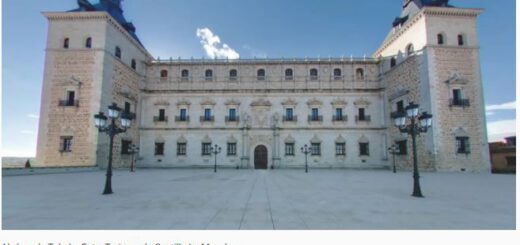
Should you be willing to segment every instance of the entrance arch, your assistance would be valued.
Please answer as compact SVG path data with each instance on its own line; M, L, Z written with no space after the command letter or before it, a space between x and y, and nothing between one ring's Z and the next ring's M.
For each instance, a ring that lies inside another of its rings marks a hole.
M267 169L268 161L268 153L267 148L263 145L259 145L255 148L254 153L254 163L255 169Z

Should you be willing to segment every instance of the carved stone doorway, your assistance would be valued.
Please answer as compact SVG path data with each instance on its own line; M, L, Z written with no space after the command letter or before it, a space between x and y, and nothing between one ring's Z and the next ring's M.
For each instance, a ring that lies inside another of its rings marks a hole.
M255 169L267 169L268 161L268 154L267 149L264 145L260 145L256 147L254 151L254 161Z

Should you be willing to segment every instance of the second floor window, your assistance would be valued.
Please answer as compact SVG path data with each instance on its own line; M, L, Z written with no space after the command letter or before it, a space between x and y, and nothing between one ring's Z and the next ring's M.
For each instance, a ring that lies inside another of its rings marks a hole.
M227 155L230 156L235 156L236 154L236 148L237 144L235 143L228 143L227 146Z
M460 46L464 46L465 44L464 36L461 34L459 34L458 37L458 45Z
M159 114L157 120L158 121L165 121L167 120L165 114L165 109L159 109Z
M189 71L185 69L181 71L181 79L184 80L188 80L189 78Z
M164 143L162 142L156 142L155 144L155 148L154 155L164 155Z
M236 109L234 108L230 108L229 111L228 120L231 121L235 121L237 120L236 115Z
M89 37L86 39L85 46L87 48L91 48L92 46L92 39L93 38Z
M318 70L314 68L312 69L310 69L310 79L313 80L317 80L318 78Z
M211 143L202 143L202 155L205 156L211 155Z
M286 121L292 121L294 120L293 113L293 108L286 108L286 110L285 117Z
M207 108L204 110L204 121L211 121L211 109Z
M213 80L213 71L210 69L209 69L205 71L205 78L208 82L209 81Z
M456 142L457 154L469 154L470 152L470 148L469 137L456 137Z
M365 109L366 108L358 108L358 120L360 121L364 121L366 120Z
M66 106L74 106L75 104L75 91L68 91L67 94Z
M63 41L63 47L64 49L68 49L69 47L69 38L65 38Z
M344 120L343 119L343 113L342 108L336 108L335 120L340 121Z
M364 80L364 70L362 68L358 68L357 70L356 68L356 79L359 80Z
M311 155L317 156L321 155L321 144L319 143L311 143Z
M359 143L359 155L362 156L369 156L369 143Z
M121 55L122 56L120 47L116 46L115 49L115 56L120 59L121 59Z
M264 69L261 69L257 70L257 80L265 80L266 73Z
M336 80L340 80L342 78L342 74L341 69L337 68L335 69L334 69L333 73L335 81Z
M295 155L294 150L294 143L285 143L285 155L288 156L293 156Z
M285 72L285 80L293 80L293 70L291 69L286 69Z
M133 59L131 61L131 68L134 70L136 70L137 66L136 68L137 63L136 65L136 61L137 60Z
M345 143L336 143L335 152L336 152L336 156L345 156L346 154L346 150Z
M231 71L230 69L229 76L230 80L237 80L237 75L238 77L237 71L236 69L232 69Z
M180 121L187 121L187 109L183 108L181 110L180 108L180 113L179 117Z
M311 119L313 121L318 121L319 119L319 112L318 108L312 108Z
M162 78L163 79L168 77L168 71L166 70L161 70L160 73L160 78Z
M185 143L177 143L177 155L180 156L185 156L187 153L186 149L187 144Z
M437 41L438 45L443 45L444 43L444 35L440 33L437 35Z

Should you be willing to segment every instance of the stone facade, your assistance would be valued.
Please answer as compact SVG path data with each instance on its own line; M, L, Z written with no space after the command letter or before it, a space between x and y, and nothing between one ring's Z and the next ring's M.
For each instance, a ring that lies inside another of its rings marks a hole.
M399 169L410 169L412 165L412 146L408 136L399 132L392 124L391 113L411 102L420 103L420 110L434 114L433 129L417 138L417 150L421 169L435 171L489 171L489 160L476 28L476 18L482 10L417 5L417 1L405 2L401 18L372 58L196 60L153 59L136 37L131 23L103 11L93 11L97 7L81 1L79 9L70 12L44 13L49 20L49 33L44 80L37 155L37 165L42 166L106 166L108 154L108 135L97 133L92 116L114 102L136 114L132 127L126 133L116 136L114 144L114 167L127 167L130 163L130 155L123 154L123 140L140 146L137 167L212 167L216 158L206 151L216 143L223 149L216 159L220 166L244 168L302 168L306 158L299 149L306 144L312 148L307 160L311 168L388 168L390 164L387 147L398 142L406 153L396 156ZM116 11L122 11L118 1L100 1ZM70 91L79 102L70 104ZM85 45L89 37L92 45Z

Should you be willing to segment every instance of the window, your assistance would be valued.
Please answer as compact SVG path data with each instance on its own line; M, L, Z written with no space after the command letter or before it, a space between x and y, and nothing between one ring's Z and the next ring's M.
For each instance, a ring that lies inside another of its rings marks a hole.
M461 34L459 34L458 37L458 45L460 46L464 46L465 44L464 36Z
M312 69L310 69L310 79L313 80L317 80L318 78L318 70L314 68Z
M237 144L235 143L227 143L227 155L230 156L236 156L236 148Z
M414 48L413 44L408 44L406 48L406 56L409 56L413 54L414 52Z
M464 107L469 106L469 100L463 98L462 90L460 89L453 89L452 92L452 98L450 101L450 106L460 106Z
M364 80L364 70L362 68L358 68L357 70L356 68L356 79L359 80Z
M286 121L292 121L294 120L293 113L293 108L286 108L286 110L285 117Z
M230 108L229 111L228 120L231 121L235 121L237 120L236 115L236 109L234 108Z
M358 108L358 120L360 121L364 121L366 120L365 109L366 108Z
M213 80L213 71L211 69L207 69L205 72L205 79L206 81L210 81Z
M286 69L285 72L285 80L293 80L293 70L291 69Z
M335 81L336 80L340 80L342 77L342 73L341 69L337 68L335 69L334 69L333 73Z
M63 41L63 47L64 49L68 49L69 47L69 38L65 38Z
M204 110L204 120L207 121L211 120L211 109L207 108Z
M397 63L395 58L393 56L390 61L390 67L393 68L396 64Z
M336 108L334 120L337 121L342 121L343 119L343 117L342 108Z
M257 80L265 80L265 76L266 74L264 69L260 69L258 70L257 71Z
M131 67L132 69L136 70L136 63L135 59L132 59L131 63Z
M158 155L164 155L164 143L162 142L156 142L155 145L155 153L153 154Z
M186 154L187 143L177 143L177 155L180 156L185 156Z
M470 152L470 150L469 137L456 137L456 141L457 153L460 154L469 154Z
M321 154L321 144L319 143L311 143L311 155L316 156L322 155Z
M159 109L159 116L155 119L158 119L155 121L159 121L163 122L166 121L165 110L166 109Z
M359 143L359 152L360 150L359 155L362 156L369 156L369 143Z
M160 73L160 77L163 78L167 78L168 76L168 71L166 70L161 70Z
M211 143L202 143L202 155L204 156L211 155Z
M407 140L402 140L400 141L396 141L396 144L398 148L398 152L395 154L400 155L405 155L409 154L407 152Z
M89 37L86 39L85 46L87 48L91 48L92 46L92 39L93 38Z
M229 76L230 80L237 80L237 75L238 77L237 71L236 69L232 69L231 71L230 69Z
M71 136L62 136L60 142L61 142L60 151L61 152L71 152L72 150L72 143L73 137Z
M343 143L336 143L335 152L336 152L336 156L345 156L346 154L346 149L345 145L347 144Z
M74 106L75 104L75 91L68 91L67 93L67 97L66 106Z
M508 167L515 167L516 165L516 157L514 156L510 156L506 157L506 163Z
M396 105L396 111L402 113L406 112L405 111L404 102L405 101L401 100L397 102Z
M124 138L121 142L121 154L126 155L126 154L130 154L130 147L132 143L132 141L130 140L124 140Z
M128 113L127 114L131 113L131 104L129 102L125 102L124 107L124 113Z
M179 120L182 121L187 121L187 109L183 108L181 109L180 110L180 115Z
M444 45L445 41L444 39L444 35L441 33L440 32L437 36L437 43L440 45Z
M121 50L119 46L116 46L115 49L115 56L120 59L121 59L122 53L121 55Z
M188 80L189 78L189 71L185 69L181 71L181 79L184 80Z
M319 119L319 112L318 108L312 108L311 120L314 121L318 121Z
M285 155L288 156L293 156L295 155L294 150L294 143L285 143Z

